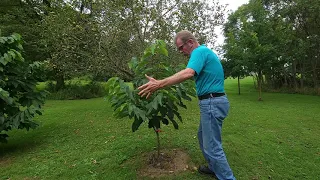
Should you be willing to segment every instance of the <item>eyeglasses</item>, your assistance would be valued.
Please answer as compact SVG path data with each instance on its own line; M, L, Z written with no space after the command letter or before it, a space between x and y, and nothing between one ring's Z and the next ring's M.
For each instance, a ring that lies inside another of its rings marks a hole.
M184 46L187 42L184 43L180 46L178 48L179 51L182 51Z
M184 42L181 46L178 47L178 50L181 52L183 49L185 44L187 44L187 42L191 39L188 39L188 40Z

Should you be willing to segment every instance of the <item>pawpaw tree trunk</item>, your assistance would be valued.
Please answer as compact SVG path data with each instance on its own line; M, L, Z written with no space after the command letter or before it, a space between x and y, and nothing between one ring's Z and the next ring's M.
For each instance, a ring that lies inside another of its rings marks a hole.
M157 159L160 160L160 144L159 131L155 130L157 138Z

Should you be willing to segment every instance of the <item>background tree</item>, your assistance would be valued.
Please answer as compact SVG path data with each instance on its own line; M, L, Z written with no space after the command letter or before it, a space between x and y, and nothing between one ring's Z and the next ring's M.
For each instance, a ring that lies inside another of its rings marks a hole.
M229 18L225 26L226 43L225 47L226 55L228 61L233 61L232 67L237 67L236 61L245 57L245 67L247 66L249 71L257 74L257 83L259 88L273 89L277 90L285 88L291 92L304 92L306 88L313 88L313 93L319 93L319 51L316 50L319 44L315 42L319 37L319 25L316 20L320 15L314 11L319 9L319 1L310 1L306 4L305 1L295 0L291 1L279 0L251 0L248 4L241 7L233 14Z
M271 42L270 37L273 31L266 11L262 8L261 1L255 1L241 7L236 13L232 14L229 18L231 21L226 25L225 32L227 38L225 47L226 49L226 57L229 57L234 63L232 68L239 69L235 72L241 73L242 64L238 61L245 60L241 62L245 62L248 69L257 78L257 82L259 91L259 100L262 100L261 93L263 81L263 71L267 72L271 66L271 62L275 59L276 55L274 51L274 47Z
M181 58L174 50L172 39L174 33L183 29L188 29L198 34L198 39L203 43L214 43L216 35L211 29L218 25L221 25L224 19L223 14L225 7L219 4L215 1L209 4L205 1L199 0L194 1L182 0L161 0L116 1L100 0L102 1L74 0L67 1L61 0L30 0L26 1L22 0L16 0L10 1L6 0L1 2L3 5L0 12L3 16L1 26L5 34L9 34L14 31L22 34L27 43L25 50L26 58L35 61L40 61L47 60L55 75L53 77L57 82L57 89L64 87L64 80L75 76L92 75L94 79L102 80L116 75L127 81L133 80L133 73L127 66L128 60L138 52L142 52L153 39L163 39L167 42L170 42L168 49L172 54L172 65L176 66L182 62L186 62L186 58Z
M224 7L216 3L210 4L203 1L171 0L163 0L151 1L103 1L94 5L93 12L99 24L100 32L98 54L95 62L100 65L96 67L95 72L107 72L112 75L117 74L123 79L131 81L133 73L127 66L128 60L138 52L142 52L153 39L162 39L168 43L168 49L172 55L172 65L177 65L187 60L177 55L178 53L174 51L172 40L174 33L183 29L188 29L198 34L198 37L201 42L213 43L215 39L215 33L209 30L218 25L221 25L223 21L223 13Z
M64 6L57 8L44 18L42 36L46 42L50 55L49 61L55 73L55 79L57 82L57 89L60 89L64 87L64 81L66 78L75 77L82 75L87 74L92 66L91 61L94 57L94 52L97 40L97 28L94 21L92 23L90 15L82 14L75 10L70 5L64 5Z
M22 52L25 59L35 61L39 61L44 60L48 57L47 50L43 41L44 40L38 37L41 31L41 22L43 18L43 13L46 12L46 6L45 1L31 0L24 1L20 0L0 0L0 29L3 36L9 36L13 33L19 33L23 37L24 43L24 51Z
M222 53L224 53L224 58L222 62L224 69L226 78L227 77L238 78L238 93L240 96L240 79L245 77L245 76L249 75L247 68L248 70L248 68L246 55L245 53L246 49L243 48L240 39L243 33L243 31L239 31L239 27L237 14L234 13L229 16L228 20L230 21L224 25L224 29L226 40L226 42L222 48Z

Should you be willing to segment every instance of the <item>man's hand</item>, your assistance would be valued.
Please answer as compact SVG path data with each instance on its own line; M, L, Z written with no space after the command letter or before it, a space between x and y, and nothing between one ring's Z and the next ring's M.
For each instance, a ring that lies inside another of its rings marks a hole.
M149 98L152 93L158 89L176 84L180 83L194 76L195 75L195 71L194 70L190 68L185 68L187 69L182 70L175 74L171 76L161 80L157 80L153 78L146 75L145 75L149 82L137 88L141 91L137 94L140 95L142 97L146 96L146 98Z
M149 82L137 88L141 91L137 94L140 95L142 97L146 96L147 100L153 92L160 88L160 81L146 75L145 74L146 78L150 81Z

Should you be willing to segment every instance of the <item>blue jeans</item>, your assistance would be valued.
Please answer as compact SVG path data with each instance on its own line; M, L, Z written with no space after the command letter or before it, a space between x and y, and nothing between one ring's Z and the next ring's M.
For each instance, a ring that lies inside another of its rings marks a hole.
M221 133L223 121L226 117L228 113L229 109L229 102L226 96L219 96L221 97L216 97L205 99L199 101L200 111L201 116L199 129L198 132L198 138L201 150L205 158L209 165L209 169L215 173L219 180L234 180L236 179L233 174L231 169L227 161L225 154L223 150L221 138Z

